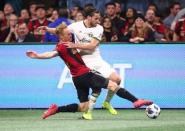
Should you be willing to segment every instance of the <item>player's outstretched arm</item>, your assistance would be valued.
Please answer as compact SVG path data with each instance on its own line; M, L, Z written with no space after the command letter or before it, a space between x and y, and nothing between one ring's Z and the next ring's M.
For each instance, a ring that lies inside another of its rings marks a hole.
M41 53L40 54L34 51L27 51L26 54L28 57L35 59L48 59L58 56L58 52L57 51L53 51Z
M52 28L45 26L41 26L37 28L40 30L43 30L50 33L55 34L57 33L56 28Z

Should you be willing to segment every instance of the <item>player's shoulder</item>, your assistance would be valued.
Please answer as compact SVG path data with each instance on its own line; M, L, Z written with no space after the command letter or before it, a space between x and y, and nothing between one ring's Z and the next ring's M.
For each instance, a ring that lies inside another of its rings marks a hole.
M98 24L97 24L96 28L97 30L101 30L102 31L103 30L103 26Z
M64 44L60 42L56 44L56 47L60 47L64 46Z
M68 26L69 29L71 30L75 30L81 28L83 28L83 21L78 21L80 22L75 22L69 25Z
M103 28L103 26L99 24L97 24L97 28Z
M75 22L69 25L73 26L78 26L83 25L83 21L77 21L79 22Z
M65 45L63 44L65 43L59 42L56 46L56 48L55 46L56 51L60 52L61 51L65 51L67 49Z

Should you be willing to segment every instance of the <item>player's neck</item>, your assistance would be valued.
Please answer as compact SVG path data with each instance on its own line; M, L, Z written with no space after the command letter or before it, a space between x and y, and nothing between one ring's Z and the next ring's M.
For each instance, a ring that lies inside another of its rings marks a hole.
M87 28L91 28L92 27L90 23L86 18L83 22L85 27Z

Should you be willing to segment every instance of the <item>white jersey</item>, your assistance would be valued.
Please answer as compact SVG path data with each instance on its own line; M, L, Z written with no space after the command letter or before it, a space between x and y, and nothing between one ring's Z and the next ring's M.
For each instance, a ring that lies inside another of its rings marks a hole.
M75 39L75 43L82 43L80 44L90 43L93 38L98 39L100 41L101 41L103 33L103 27L100 25L95 26L97 27L93 27L89 28L85 26L84 21L79 21L81 22L72 23L72 24L68 26L69 30L74 34ZM100 54L99 48L97 46L95 50L79 50L83 60L88 67L92 69L94 69L98 71L104 75L106 77L107 77L111 74L113 70L109 67L111 66L103 60ZM106 68L107 66L107 70Z
M81 21L79 22L73 23L67 27L71 30L70 31L74 34L75 39L75 43L80 43L82 44L86 43L90 43L93 38L98 39L100 42L102 37L103 31L103 27L100 25L95 26L97 27L87 28L85 25L83 21ZM96 49L91 51L89 50L80 50L80 54L81 54L83 59L90 58L90 59L95 58L101 58L98 46Z

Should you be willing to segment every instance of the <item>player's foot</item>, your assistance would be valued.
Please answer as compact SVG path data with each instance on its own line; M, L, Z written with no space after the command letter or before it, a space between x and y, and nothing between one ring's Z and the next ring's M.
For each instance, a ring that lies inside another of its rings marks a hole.
M102 105L102 107L106 109L113 115L117 115L118 114L116 110L113 108L109 102L104 101Z
M83 119L88 120L92 120L92 116L91 112L84 112L82 116Z
M49 109L44 112L42 116L42 119L45 119L50 116L56 114L57 110L58 110L58 106L56 104L52 104L49 108Z
M153 104L153 102L148 100L138 99L138 100L133 103L133 104L135 108L139 108L145 105L145 106Z

